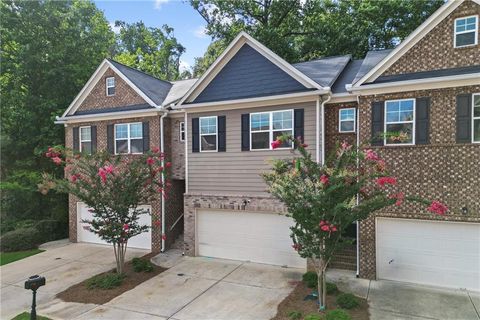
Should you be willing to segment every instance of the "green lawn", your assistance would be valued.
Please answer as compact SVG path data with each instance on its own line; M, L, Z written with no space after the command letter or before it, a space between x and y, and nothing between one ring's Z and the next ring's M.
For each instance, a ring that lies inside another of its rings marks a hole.
M12 320L30 320L30 313L28 312L24 312L11 319ZM37 315L36 319L39 320L51 320L50 318L44 317Z
M44 250L37 249L33 249L31 250L24 251L10 252L1 252L0 255L0 266L3 265L34 255L43 252Z

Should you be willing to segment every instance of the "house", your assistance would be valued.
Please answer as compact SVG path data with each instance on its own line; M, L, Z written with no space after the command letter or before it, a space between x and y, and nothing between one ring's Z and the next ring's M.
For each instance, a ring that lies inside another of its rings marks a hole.
M302 137L317 161L321 164L336 142L347 141L372 148L387 160L401 187L410 193L445 202L451 210L447 216L432 216L416 205L387 208L354 226L352 233L357 241L354 259L359 277L385 279L457 288L480 290L480 52L479 36L480 0L460 0L447 2L394 49L369 52L364 59L355 60L350 56L329 57L295 64L289 64L246 33L240 33L207 71L198 79L174 82L163 81L110 60L105 60L62 116L56 121L65 125L66 145L82 151L106 149L115 154L140 153L149 148L160 147L170 156L173 164L173 193L163 204L161 199L149 205L154 219L161 217L162 224L130 245L165 251L180 233L184 233L185 254L251 261L293 267L305 267L306 263L291 247L289 228L291 224L283 204L269 195L260 174L269 168L268 159L290 157L290 144L272 151L270 142L283 132ZM70 201L70 241L99 241L83 230L80 219L89 213L71 196ZM392 131L401 132L404 139L378 138L382 133Z

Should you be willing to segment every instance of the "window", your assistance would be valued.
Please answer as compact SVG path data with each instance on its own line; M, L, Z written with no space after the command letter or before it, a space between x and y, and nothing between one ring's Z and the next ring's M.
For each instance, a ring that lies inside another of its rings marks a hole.
M473 95L472 120L472 137L473 143L480 143L480 93Z
M91 132L91 128L92 127L89 126L85 127L81 127L79 128L80 132L80 140L79 142L80 152L84 152L90 154L91 154L92 150Z
M217 151L218 138L217 129L217 119L216 115L211 117L203 117L199 118L200 134L200 152Z
M346 109L340 109L339 112L339 132L355 132L355 123L356 109L354 108L350 108Z
M186 141L185 140L185 122L180 122L179 127L179 140L182 142Z
M284 134L288 134L293 135L293 110L284 110L286 111L263 112L250 114L250 133L251 137L250 142L250 150L266 150L271 149L271 142L275 140L278 137ZM280 148L291 148L292 146L291 140L281 144Z
M386 134L384 139L386 145L406 145L413 144L415 135L414 117L415 111L415 99L404 99L402 100L396 100L386 101L385 106L385 125L384 130Z
M136 154L143 153L143 128L142 123L129 123L125 124L115 124L115 154L125 154L129 153Z
M115 78L113 77L110 77L106 78L106 94L107 96L111 96L115 95Z
M476 45L478 40L478 16L470 16L456 19L454 29L455 27L454 45L456 48L465 46Z

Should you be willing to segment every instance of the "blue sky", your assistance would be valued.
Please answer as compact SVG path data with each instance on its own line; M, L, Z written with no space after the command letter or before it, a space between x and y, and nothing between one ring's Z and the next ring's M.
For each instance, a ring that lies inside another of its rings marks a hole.
M211 40L210 37L204 34L204 29L206 25L204 20L186 1L176 0L127 1L111 0L94 0L95 3L99 9L103 11L109 22L113 25L115 20L120 20L132 23L142 20L147 27L161 27L164 23L174 28L175 38L186 48L186 52L181 56L181 67L189 66L193 66L195 57L203 56L203 55Z

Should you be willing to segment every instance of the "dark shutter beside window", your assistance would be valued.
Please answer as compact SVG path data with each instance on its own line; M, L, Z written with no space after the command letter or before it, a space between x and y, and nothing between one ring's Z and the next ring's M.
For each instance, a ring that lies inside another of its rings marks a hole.
M304 140L304 109L295 109L294 112L294 138L300 137L300 138L303 144Z
M73 150L75 151L79 151L79 127L73 127Z
M192 152L199 152L199 118L192 118Z
M115 153L114 144L115 143L114 138L114 125L112 124L108 125L107 126L107 149L108 153L113 154Z
M97 149L97 126L91 126L91 154L96 153Z
M143 144L143 152L148 152L146 151L150 150L150 137L149 122L143 122L142 125Z
M225 152L226 150L226 116L218 116L217 118L218 126L217 131L218 129L218 152Z
M377 146L382 146L384 143L383 135L384 131L384 101L372 102L371 127L371 144Z
M430 100L429 96L422 98L416 98L415 123L415 144L429 144L429 130Z
M472 94L461 94L457 95L456 102L456 139L457 143L470 143L472 140L471 135L472 109Z
M249 151L250 149L250 116L247 112L247 114L242 114L241 117L241 150L244 151Z

